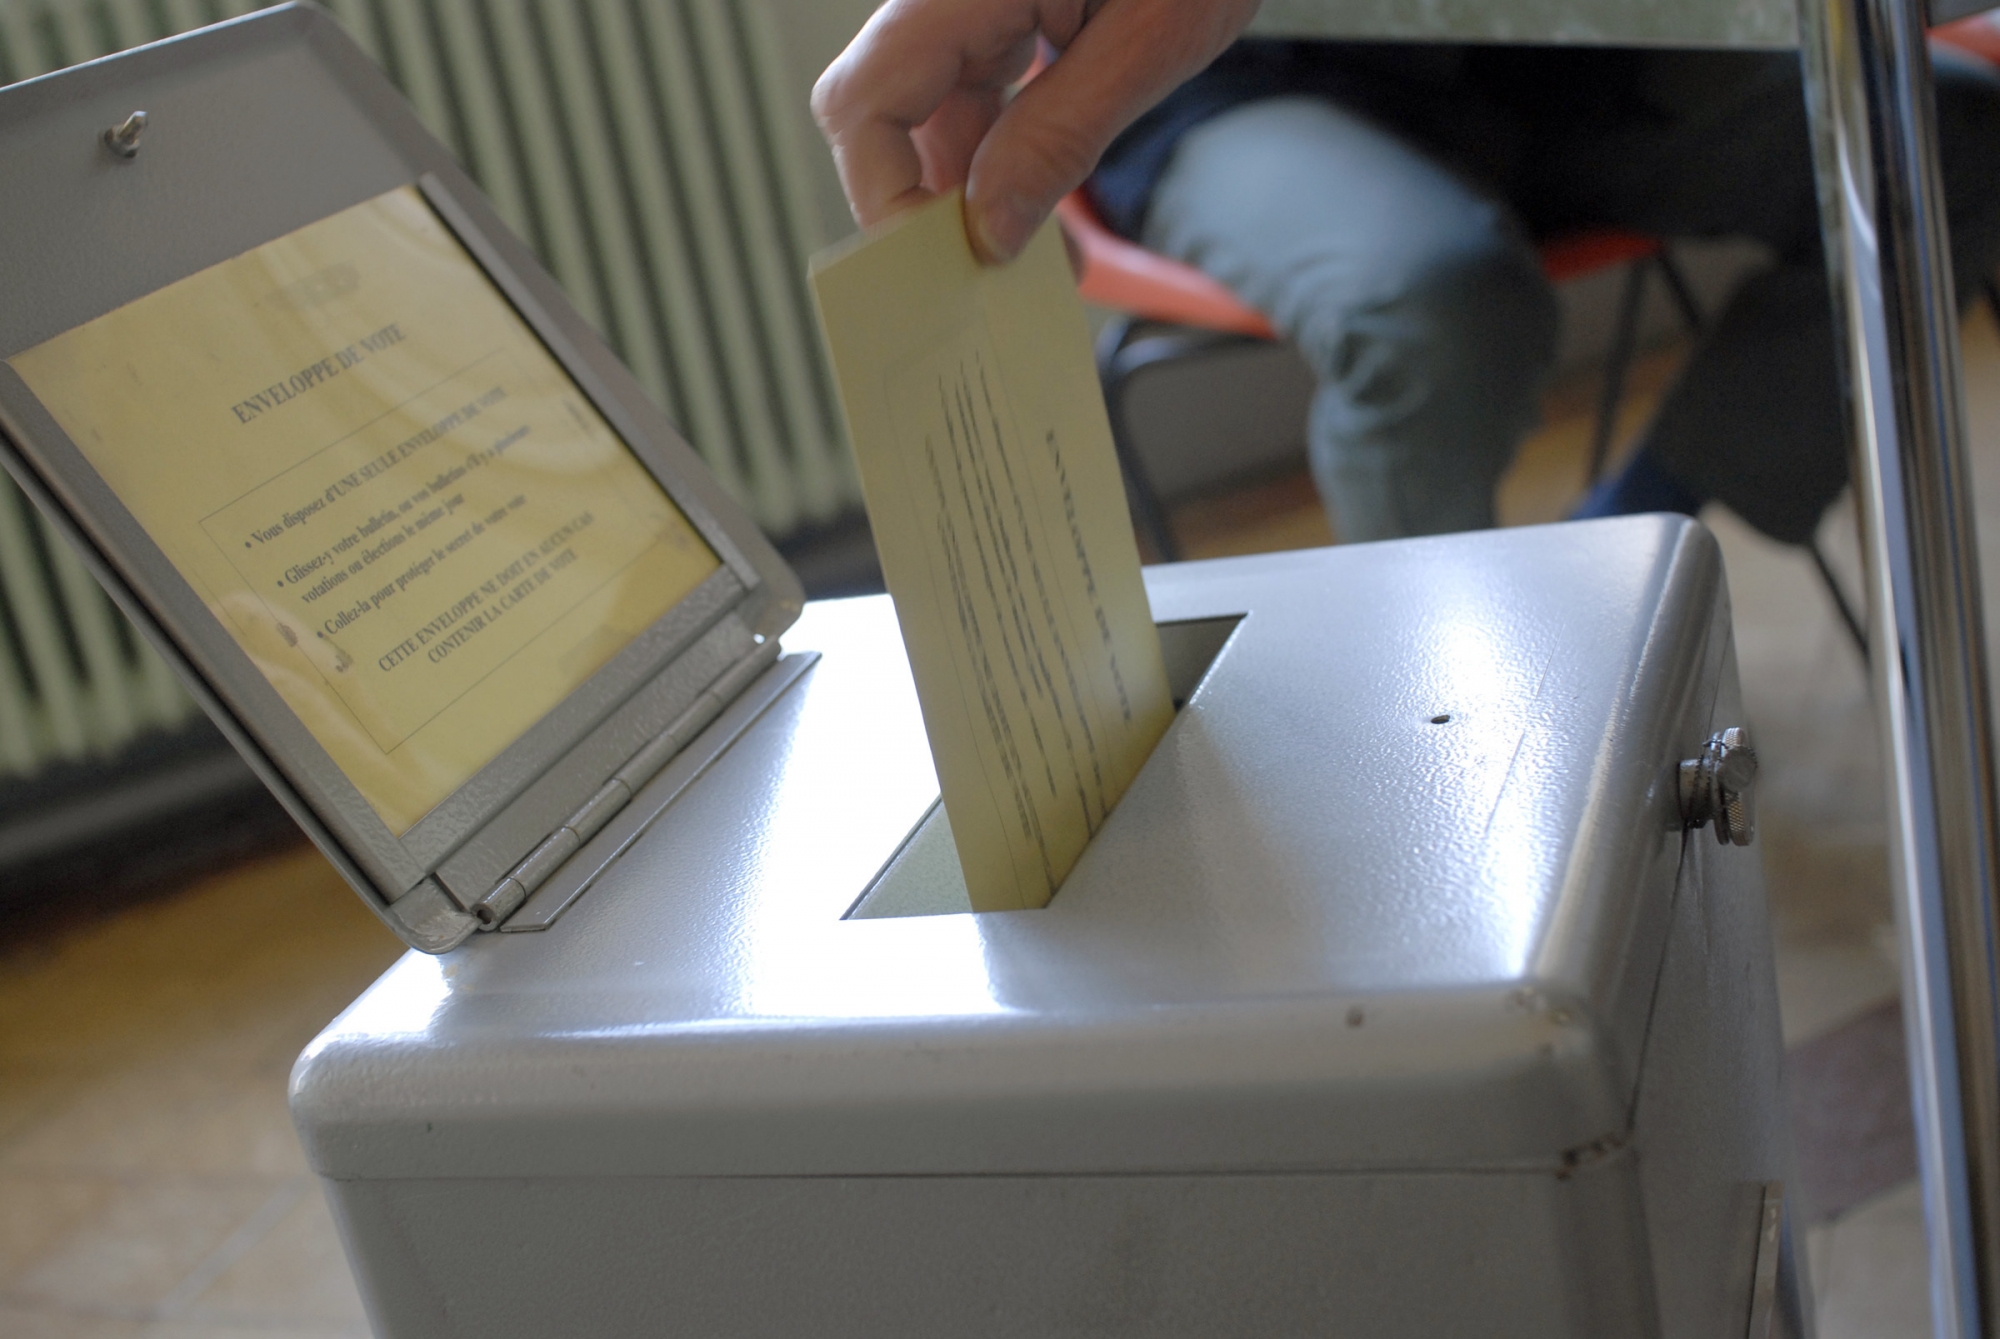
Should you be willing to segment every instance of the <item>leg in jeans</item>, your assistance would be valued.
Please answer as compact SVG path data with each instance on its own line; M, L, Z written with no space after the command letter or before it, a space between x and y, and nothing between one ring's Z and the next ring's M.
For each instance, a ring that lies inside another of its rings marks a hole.
M1796 544L1810 539L1820 515L1847 482L1848 458L1840 404L1840 377L1814 202L1810 151L1796 62L1788 57L1764 57L1761 70L1694 114L1574 155L1570 165L1593 195L1592 210L1609 221L1670 235L1749 235L1773 245L1780 259L1772 269L1747 281L1731 300L1667 398L1631 468L1586 502L1587 515L1659 506L1662 476L1678 484L1688 505L1718 498L1771 537ZM2000 78L1989 66L1951 52L1936 59L1939 128L1954 265L1962 301L2000 261L2000 176L1990 161L2000 138Z
M1153 196L1143 241L1151 248L1201 267L1261 311L1298 345L1318 379L1307 437L1314 475L1340 538L1355 541L1491 526L1494 485L1537 413L1537 393L1553 359L1556 308L1535 256L1505 209L1385 130L1320 99L1288 97L1247 104L1208 121L1184 137Z

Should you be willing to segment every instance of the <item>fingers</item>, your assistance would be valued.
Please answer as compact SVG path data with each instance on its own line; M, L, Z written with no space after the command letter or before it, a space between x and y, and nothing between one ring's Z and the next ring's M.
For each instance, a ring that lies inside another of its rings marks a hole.
M1113 138L1152 105L1218 55L1254 14L1258 0L1108 0L1079 29L1060 59L1024 89L1000 115L973 155L967 179L967 222L974 245L989 262L1011 260L1046 219L1058 200L1081 184Z
M864 227L872 226L900 211L927 200L931 194L922 187L923 165L908 130L891 130L870 125L831 143L835 165L856 221Z
M975 248L989 262L1012 259L1044 221L1058 199L1081 183L1112 139L1146 109L1220 53L1254 14L1259 0L889 0L821 78L812 102L857 220L866 227L961 183L966 186L968 231ZM1064 55L1002 110L1003 90L1029 66L1038 34L1065 47Z
M911 133L922 165L922 184L928 192L941 193L964 185L975 151L1000 114L1005 101L999 88L955 89L926 122Z
M973 149L998 113L1002 89L1025 70L1032 57L1037 26L1036 0L889 0L815 85L812 107L832 150L846 195L858 221L866 227L965 179Z

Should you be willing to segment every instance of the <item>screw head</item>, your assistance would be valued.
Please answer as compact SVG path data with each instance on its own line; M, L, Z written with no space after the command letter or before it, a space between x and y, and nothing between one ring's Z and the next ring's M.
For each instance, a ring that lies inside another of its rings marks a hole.
M141 137L149 118L144 110L135 110L123 122L104 131L102 137L103 142L114 154L123 159L133 159L137 154Z
M1723 844L1748 845L1754 838L1754 806L1752 798L1758 763L1748 730L1739 726L1716 732L1708 739L1698 757L1681 762L1678 776L1683 823L1697 829L1715 821L1717 841Z

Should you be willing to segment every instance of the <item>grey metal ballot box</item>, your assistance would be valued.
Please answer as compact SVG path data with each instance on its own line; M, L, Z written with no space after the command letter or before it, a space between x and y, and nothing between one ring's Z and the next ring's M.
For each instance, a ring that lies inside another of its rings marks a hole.
M1689 826L1691 808L1745 831L1744 756L1715 737L1742 724L1720 554L1700 525L1661 516L1172 566L1146 574L1180 712L1047 909L971 914L890 603L802 605L797 579L366 57L320 12L287 6L0 92L0 462L35 498L367 904L414 949L301 1056L291 1105L382 1339L602 1336L1765 1336L1787 1295L1778 1017L1757 853ZM503 694L487 664L535 667Z
M293 1072L292 1107L381 1335L988 1335L1763 1336L1781 1291L1779 1208L1785 1166L1776 985L1757 853L1683 828L1677 768L1741 713L1720 553L1699 524L1653 517L1185 564L1146 573L1182 710L1130 790L1046 910L952 915L953 863L930 812L937 786L888 600L811 605L785 641L820 658L738 728L737 740L639 834L607 832L585 864L624 851L545 933L485 936L440 958L411 953L312 1043Z

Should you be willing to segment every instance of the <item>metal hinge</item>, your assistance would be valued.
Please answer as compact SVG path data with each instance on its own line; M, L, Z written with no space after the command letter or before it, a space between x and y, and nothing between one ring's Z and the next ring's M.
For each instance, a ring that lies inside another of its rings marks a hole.
M651 780L728 706L780 654L777 639L771 639L748 654L706 688L695 702L661 732L633 755L602 787L469 909L484 930L497 930L555 871L600 830Z
M1783 1182L1774 1181L1763 1184L1759 1213L1750 1310L1745 1339L1773 1339L1774 1335L1782 1333L1789 1339L1797 1339L1792 1325L1779 1326L1776 1321L1794 1308L1787 1306L1786 1281L1782 1276L1784 1243Z

